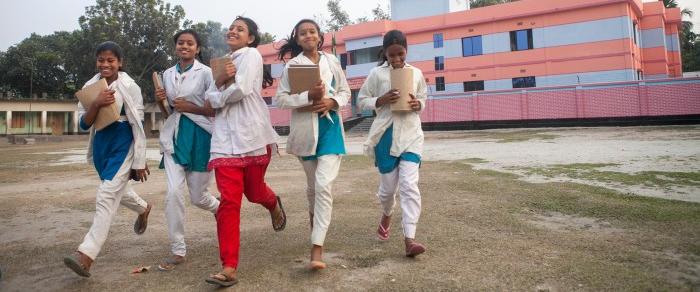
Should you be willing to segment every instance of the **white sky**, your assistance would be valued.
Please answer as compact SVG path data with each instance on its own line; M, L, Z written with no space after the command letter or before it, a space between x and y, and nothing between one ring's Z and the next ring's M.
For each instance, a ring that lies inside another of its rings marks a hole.
M238 15L244 15L253 19L257 22L261 30L276 35L278 40L287 36L296 22L303 18L311 18L315 15L329 15L326 8L326 0L296 0L292 1L268 0L255 0L255 5L248 4L243 7L239 4L244 1L220 0L164 0L169 3L181 5L185 10L187 19L197 22L211 20L227 25ZM9 47L21 41L33 32L43 35L51 34L55 31L71 31L78 28L78 18L85 13L85 6L94 5L95 0L0 0L5 12L0 19L0 50L5 51ZM350 15L352 19L371 15L371 10L379 3L385 10L390 0L342 0L341 5ZM700 33L700 0L677 0L681 7L687 7L694 11L695 15L692 20L695 25L695 31Z

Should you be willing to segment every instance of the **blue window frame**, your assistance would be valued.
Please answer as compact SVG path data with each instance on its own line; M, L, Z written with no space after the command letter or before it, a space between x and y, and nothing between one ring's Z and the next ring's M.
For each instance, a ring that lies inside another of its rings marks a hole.
M435 33L433 36L433 40L434 48L442 48L444 44L443 43L444 39L443 38L443 34L441 33Z
M517 51L533 49L533 44L532 29L527 29L525 30L511 31L510 33L511 47L511 51Z
M475 36L473 37L466 37L462 39L463 52L463 56L465 57L469 56L482 55L482 36Z

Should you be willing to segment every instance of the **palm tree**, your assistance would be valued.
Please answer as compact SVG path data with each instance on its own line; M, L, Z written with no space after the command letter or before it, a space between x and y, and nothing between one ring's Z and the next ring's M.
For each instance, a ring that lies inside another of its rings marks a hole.
M683 8L681 11L681 18L686 17L689 19L693 18L694 12L688 8ZM667 8L675 8L679 7L679 6L676 0L663 0L664 6ZM690 21L682 21L682 31L692 31L693 27L693 23Z

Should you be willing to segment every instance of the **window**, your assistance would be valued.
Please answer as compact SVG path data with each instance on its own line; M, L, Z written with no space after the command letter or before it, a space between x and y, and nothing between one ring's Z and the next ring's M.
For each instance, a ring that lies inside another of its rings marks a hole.
M441 33L435 33L433 36L433 40L434 48L442 48L443 46L443 34Z
M271 67L271 64L264 64L263 66L263 70L264 72L268 72L271 76L272 72Z
M12 123L11 127L14 128L24 128L25 126L25 113L23 112L13 112L12 115Z
M437 71L444 70L444 56L439 56L435 57L435 70Z
M348 52L350 60L349 66L350 65L362 64L376 62L379 60L379 53L381 49L381 45L376 47L372 47L355 50Z
M445 91L445 81L444 77L437 77L435 78L436 86L436 91Z
M637 80L643 80L643 71L639 70L637 72Z
M469 81L463 83L464 88L464 92L477 91L483 91L484 89L484 81Z
M345 70L348 63L348 54L346 53L342 53L344 54L340 54L340 61L342 69Z
M633 30L632 32L633 36L634 44L638 44L638 37L637 33L638 27L637 28L638 24L635 22L633 22Z
M513 78L512 80L513 88L523 88L536 87L536 80L534 76L528 76L530 77L525 77Z
M473 37L467 37L462 39L463 52L463 56L465 57L469 56L482 55L482 36L475 36Z
M523 30L513 31L510 32L511 47L511 51L517 51L533 49L532 29Z

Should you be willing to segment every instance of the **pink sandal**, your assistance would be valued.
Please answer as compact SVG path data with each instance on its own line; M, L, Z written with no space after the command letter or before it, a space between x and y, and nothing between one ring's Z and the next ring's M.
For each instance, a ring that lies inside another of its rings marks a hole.
M389 238L389 237L391 226L385 228L381 223L381 220L380 222L377 231L377 236L379 240L384 241L388 240Z

